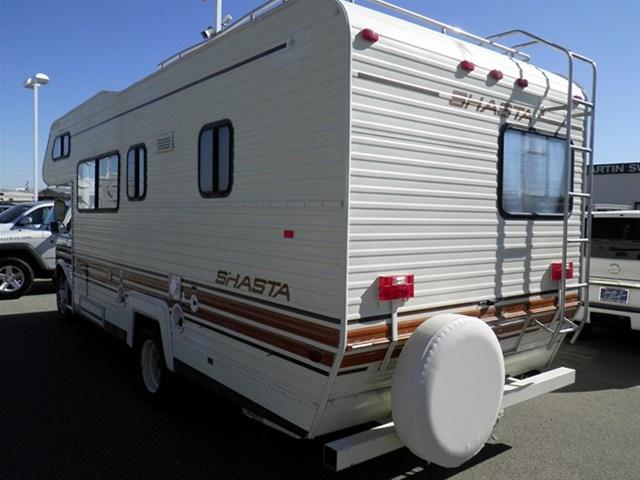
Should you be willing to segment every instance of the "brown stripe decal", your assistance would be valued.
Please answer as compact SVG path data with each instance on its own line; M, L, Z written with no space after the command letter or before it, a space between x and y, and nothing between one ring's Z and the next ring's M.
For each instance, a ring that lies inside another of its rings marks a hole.
M236 332L255 339L299 356L327 366L331 366L334 358L334 354L330 352L321 350L305 344L261 329L226 317L202 310L199 310L196 315L188 314L198 319Z
M206 292L191 288L184 288L185 294L188 299L192 294L196 294L201 305L222 310L229 313L249 319L256 322L328 345L334 347L338 347L340 331L336 329L326 327L308 322L304 322L304 320L273 312Z

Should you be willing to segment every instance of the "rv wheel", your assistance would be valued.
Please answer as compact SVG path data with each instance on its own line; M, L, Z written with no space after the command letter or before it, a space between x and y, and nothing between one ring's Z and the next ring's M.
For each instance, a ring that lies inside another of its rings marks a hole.
M140 378L143 390L148 398L155 401L165 398L169 389L170 379L171 372L166 367L163 351L162 342L158 328L147 327L141 333L138 351L140 374Z
M34 276L32 268L25 262L18 258L10 257L0 258L0 300L18 298L26 294L31 288Z
M66 277L61 271L57 271L55 276L56 290L56 300L58 312L61 318L66 321L72 320L73 316L71 306L71 292Z

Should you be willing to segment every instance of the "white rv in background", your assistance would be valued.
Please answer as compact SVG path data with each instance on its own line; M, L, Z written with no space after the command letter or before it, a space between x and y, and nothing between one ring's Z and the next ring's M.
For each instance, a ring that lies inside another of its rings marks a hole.
M46 182L74 185L73 238L57 247L60 311L75 313L115 334L140 353L141 380L149 396L160 396L173 372L205 380L231 394L256 418L298 437L311 438L377 420L385 426L327 444L325 461L337 470L405 445L425 460L449 467L460 465L481 450L503 408L573 382L574 372L563 367L515 381L514 377L547 369L566 333L575 331L585 313L587 237L580 238L588 214L594 98L571 81L574 63L585 61L596 71L592 61L524 31L506 32L490 40L477 37L379 0L372 2L403 18L342 0L271 1L213 37L163 63L158 71L120 92L102 91L52 124L44 170ZM528 54L497 42L515 34L556 50L569 59L568 79L530 64Z

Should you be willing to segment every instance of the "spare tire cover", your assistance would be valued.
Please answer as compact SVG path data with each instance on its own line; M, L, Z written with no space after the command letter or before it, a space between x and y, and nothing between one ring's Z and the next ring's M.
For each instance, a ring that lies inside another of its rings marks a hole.
M398 436L414 454L426 460L445 467L457 467L478 453L490 436L501 408L504 384L504 359L499 343L491 328L478 318L452 314L441 314L422 323L411 336L402 351L393 374L391 395L393 419Z

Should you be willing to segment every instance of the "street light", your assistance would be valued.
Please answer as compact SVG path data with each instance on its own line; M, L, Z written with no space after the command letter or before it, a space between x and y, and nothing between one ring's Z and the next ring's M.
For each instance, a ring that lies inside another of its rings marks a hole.
M38 90L41 85L45 85L49 82L49 78L46 74L40 73L36 73L33 77L29 77L24 83L24 87L33 90L34 94L34 125L33 148L34 170L34 180L33 184L34 194L34 201L38 201Z

